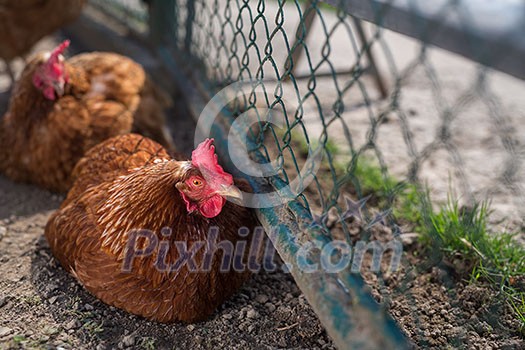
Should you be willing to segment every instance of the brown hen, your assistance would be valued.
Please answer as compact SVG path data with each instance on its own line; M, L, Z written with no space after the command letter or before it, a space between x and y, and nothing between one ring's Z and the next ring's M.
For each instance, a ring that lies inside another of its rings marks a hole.
M64 192L71 187L71 172L77 161L93 146L113 136L134 131L154 138L168 148L172 147L171 137L165 125L163 109L166 105L166 99L148 79L142 67L130 59L113 53L90 53L77 55L65 61L61 54L68 45L66 41L50 53L40 53L29 62L15 85L6 114L0 122L0 171L15 181L34 183L53 191Z
M161 145L135 134L114 137L91 149L75 168L76 182L61 207L49 220L45 233L53 253L65 269L72 273L87 290L106 303L153 320L164 322L179 320L189 322L204 320L249 277L250 273L245 264L258 254L252 254L259 249L251 247L252 236L240 235L239 228L252 233L257 222L250 209L226 201L226 197L240 197L239 187L248 192L249 185L235 180L217 164L217 158L210 140L205 141L194 150L191 161L173 160ZM183 260L190 250L194 252L193 259ZM245 243L245 249L237 249Z

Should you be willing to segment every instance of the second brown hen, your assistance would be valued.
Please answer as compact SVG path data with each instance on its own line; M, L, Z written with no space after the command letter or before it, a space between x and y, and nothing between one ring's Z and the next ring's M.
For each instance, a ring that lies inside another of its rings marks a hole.
M156 321L166 322L178 320L191 322L205 319L249 277L250 269L259 254L258 244L250 245L257 222L251 210L226 200L227 196L240 198L240 190L249 191L248 184L235 180L219 166L210 140L205 141L194 150L191 161L171 158L162 146L140 135L130 134L110 139L90 150L75 168L76 182L61 207L49 220L45 233L53 253L65 269L72 273L84 287L103 302Z
M52 191L65 192L71 187L71 172L77 161L93 146L113 136L134 131L154 138L168 148L172 147L171 137L165 124L164 111L166 99L149 80L141 66L129 58L117 54L100 52L81 54L65 60L62 54L68 45L67 40L52 51L38 54L27 65L14 87L7 112L0 122L0 171L15 181L34 183Z

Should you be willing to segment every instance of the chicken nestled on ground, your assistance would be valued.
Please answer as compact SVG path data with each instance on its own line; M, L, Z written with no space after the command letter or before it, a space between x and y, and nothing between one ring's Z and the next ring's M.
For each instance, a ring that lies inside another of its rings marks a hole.
M235 180L217 164L217 157L211 140L204 141L193 151L191 161L172 159L161 145L135 134L114 137L91 149L74 169L75 183L61 207L49 220L45 233L53 253L65 269L72 273L86 289L106 303L153 320L164 322L179 320L189 322L204 320L226 299L233 294L250 275L246 264L247 260L252 261L252 236L257 222L251 210L226 200L227 197L242 198L240 189L249 192L249 185Z
M26 55L37 42L44 37L50 34L77 18L87 0L0 0L0 58L4 60L7 69L12 79L13 77L9 64L13 59Z
M16 181L33 183L54 191L65 192L72 186L71 172L76 163L90 148L111 137L133 131L149 136L171 149L172 141L165 124L164 109L167 100L150 82L141 66L130 59L116 54L100 52L81 54L65 60L62 54L69 44L67 40L51 52L37 54L28 64L14 87L7 112L0 122L0 171Z

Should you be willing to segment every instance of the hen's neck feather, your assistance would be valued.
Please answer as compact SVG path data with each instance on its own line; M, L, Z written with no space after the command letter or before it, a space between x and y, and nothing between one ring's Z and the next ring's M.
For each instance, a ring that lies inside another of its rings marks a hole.
M60 97L53 101L46 99L43 95L33 84L32 78L41 58L36 58L28 63L15 85L9 104L9 111L16 115L15 121L20 123L31 122L45 118L53 107ZM82 70L76 67L69 65L66 60L65 65L69 78L65 88L65 95L70 95L79 97L89 90L90 86L89 82Z
M184 179L181 168L182 162L172 160L141 168L119 177L108 187L107 196L96 212L98 226L103 230L102 237L102 245L118 256L122 256L129 233L135 230L149 230L153 232L160 238L161 230L165 227L169 227L172 231L170 238L174 240L194 240L206 238L208 228L213 221L205 218L197 213L189 214L181 196L175 185Z
M37 63L31 61L22 72L20 77L15 84L9 103L9 111L14 117L12 122L19 123L29 122L42 116L46 116L54 102L46 99L41 92L33 84L32 78L37 67Z

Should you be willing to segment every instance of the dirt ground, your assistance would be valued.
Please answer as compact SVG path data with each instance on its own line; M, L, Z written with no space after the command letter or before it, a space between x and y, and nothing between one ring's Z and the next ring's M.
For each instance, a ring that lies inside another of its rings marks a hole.
M368 271L363 272L366 281L370 285L377 300L385 304L402 329L419 348L458 349L523 349L525 345L523 334L518 333L520 325L508 304L486 284L472 284L465 280L465 274L455 268L437 252L425 252L424 248L411 239L405 239L404 244L404 253L399 271L392 273L387 272L389 261L387 256L382 261L384 271L378 275ZM387 242L393 238L391 230L386 227L378 226L372 229L372 239Z

